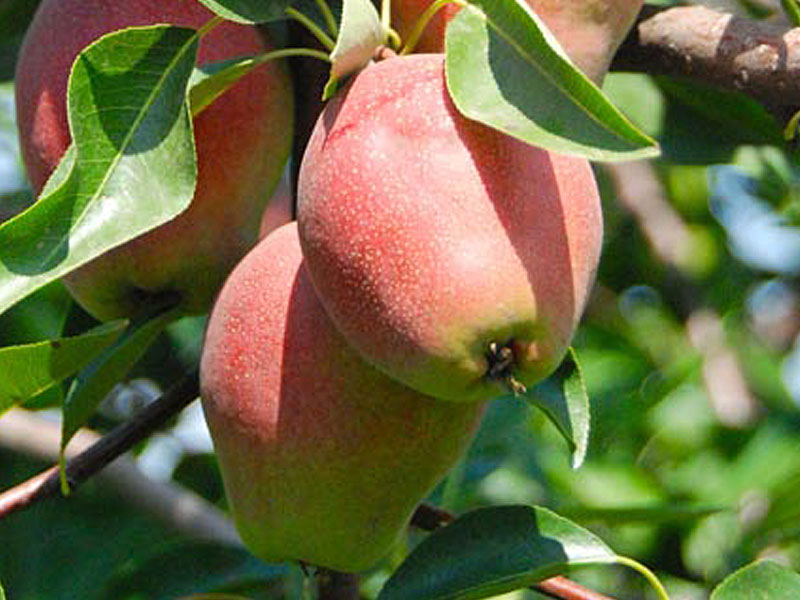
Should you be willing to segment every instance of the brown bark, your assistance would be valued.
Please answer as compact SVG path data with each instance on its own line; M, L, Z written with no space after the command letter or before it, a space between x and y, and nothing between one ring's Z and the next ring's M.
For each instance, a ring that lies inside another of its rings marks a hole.
M700 6L688 6L665 9L645 8L640 15L636 25L618 52L612 65L612 70L644 72L653 75L677 76L729 90L742 92L758 100L778 115L785 116L800 104L800 28L792 29L780 24L746 19Z

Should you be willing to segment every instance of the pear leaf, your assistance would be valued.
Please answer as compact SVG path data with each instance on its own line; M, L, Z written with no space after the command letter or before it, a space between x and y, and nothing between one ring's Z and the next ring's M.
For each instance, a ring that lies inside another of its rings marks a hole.
M101 325L81 335L21 345L0 348L0 413L42 392L82 369L120 336L127 323L121 320Z
M199 114L240 79L263 62L254 57L241 57L195 67L189 82L189 101L192 117Z
M46 186L46 192L30 208L0 226L0 313L45 284L66 274L104 252L171 220L190 205L196 182L196 161L191 123L185 89L195 61L197 46L195 30L160 25L127 29L104 36L83 50L74 63L68 86L68 116L73 145Z
M64 402L61 445L62 455L60 462L63 467L63 452L72 437L79 428L85 424L96 408L117 383L121 381L162 331L179 314L180 308L174 308L154 307L155 314L145 315L133 321L121 337L94 360L74 379Z
M285 17L284 10L291 4L293 0L198 0L216 14L228 20L245 24L253 24L279 20Z
M565 357L555 372L546 380L527 391L525 398L533 405L543 411L560 432L568 444L572 453L572 468L578 468L584 461L588 445L590 428L590 415L589 400L585 383L577 356L573 348L569 348Z
M416 547L386 583L378 596L378 600L465 600L486 598L529 586L539 581L566 572L571 566L614 563L617 557L605 543L588 531L544 508L519 505L510 505L477 509L464 515L445 527L438 529Z
M786 567L768 560L762 560L743 567L727 577L712 593L711 600L750 600L756 598L760 600L781 600L800 597L800 574Z
M462 114L530 144L550 150L603 161L628 160L658 155L657 143L639 130L611 104L598 87L577 69L561 51L541 21L525 3L517 0L471 0L448 25L446 36L446 78L449 91L456 106Z
M104 583L94 600L119 600L123 598L148 598L152 600L165 600L178 598L200 600L249 600L246 596L232 594L230 590L242 585L249 589L261 589L270 582L287 575L290 569L287 564L267 564L257 559L243 547L228 546L215 541L188 540L161 544L151 552L132 556L116 569Z
M377 11L370 0L343 0L341 23L335 46L330 56L332 63L329 79L322 94L325 101L335 93L338 81L366 66L373 57L377 48L383 44L386 38L386 34Z

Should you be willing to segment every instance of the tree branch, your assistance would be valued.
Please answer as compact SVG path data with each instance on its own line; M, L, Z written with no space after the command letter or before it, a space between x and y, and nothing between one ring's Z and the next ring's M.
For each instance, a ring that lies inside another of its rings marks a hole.
M172 481L157 481L144 474L130 455L122 455L96 475L104 484L113 489L130 504L146 512L166 525L192 538L219 542L231 545L241 545L241 541L231 520L224 512L195 493ZM61 434L61 427L58 421L49 419L35 412L21 409L13 409L2 416L0 423L0 446L25 455L52 463L58 459ZM82 428L73 438L67 450L67 457L71 459L87 449L100 439L98 433ZM28 483L17 489L18 497L25 497L25 487L36 487L37 483Z
M122 424L67 461L66 474L72 490L159 428L197 397L199 393L197 372L194 372L186 376L160 398L142 410L129 421ZM29 506L39 501L60 494L60 482L57 468L53 467L42 473L0 495L0 518Z
M612 64L612 70L642 72L654 75L678 76L730 90L743 92L764 104L768 109L782 117L791 114L800 103L800 28L790 29L784 25L745 19L699 6L664 8L645 7L631 33L619 50Z

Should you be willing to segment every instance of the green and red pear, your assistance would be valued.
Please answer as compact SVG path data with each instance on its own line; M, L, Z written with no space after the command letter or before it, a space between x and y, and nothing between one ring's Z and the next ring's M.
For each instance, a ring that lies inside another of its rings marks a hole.
M326 107L316 125L302 162L299 183L298 222L301 242L311 278L323 305L346 339L367 360L397 380L425 394L452 401L484 400L509 388L530 385L550 374L561 360L577 326L593 281L602 243L602 220L597 187L588 161L535 148L460 115L446 90L443 54L430 54L390 58L367 67Z
M228 272L256 241L261 213L281 174L291 147L293 100L289 77L280 63L270 62L245 76L193 120L198 160L198 178L195 196L190 207L176 219L105 254L67 276L64 281L77 300L98 319L132 316L151 296L178 295L184 313L205 313ZM70 143L66 103L67 81L73 61L83 48L106 33L127 27L166 23L195 28L205 25L214 15L195 0L129 0L121 3L102 0L44 0L36 13L20 51L15 87L22 156L34 189L38 194ZM223 22L204 36L199 44L198 64L203 64L270 51L270 42L255 27Z
M405 387L364 362L339 333L317 299L303 261L294 222L271 233L245 257L228 278L211 313L201 363L201 390L203 405L221 467L228 500L243 540L252 553L269 562L293 560L346 572L365 570L387 554L404 532L414 508L463 454L481 418L485 405L440 402Z

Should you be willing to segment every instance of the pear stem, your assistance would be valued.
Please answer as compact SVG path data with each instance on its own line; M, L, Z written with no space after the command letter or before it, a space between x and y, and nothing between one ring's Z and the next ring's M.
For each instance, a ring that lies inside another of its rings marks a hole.
M489 365L486 375L489 380L501 381L514 396L518 397L524 395L527 391L526 387L514 377L513 370L516 363L516 358L512 347L509 342L502 346L496 342L489 342L488 349L486 355L487 361Z
M380 14L381 24L385 32L391 28L391 0L381 0L381 9Z

